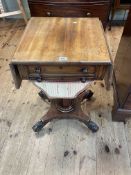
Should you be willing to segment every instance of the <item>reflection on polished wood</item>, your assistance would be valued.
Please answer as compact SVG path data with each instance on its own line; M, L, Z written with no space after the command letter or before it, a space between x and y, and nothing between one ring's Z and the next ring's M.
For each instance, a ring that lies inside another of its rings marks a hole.
M82 62L86 61L91 62L110 63L110 60L108 51L102 29L101 23L98 18L88 18L90 19L82 18L46 18L40 17L38 18L32 18L29 23L25 31L21 41L15 53L14 57L13 62L27 62L27 60L33 62L55 62L59 61L59 57L67 57L67 62Z

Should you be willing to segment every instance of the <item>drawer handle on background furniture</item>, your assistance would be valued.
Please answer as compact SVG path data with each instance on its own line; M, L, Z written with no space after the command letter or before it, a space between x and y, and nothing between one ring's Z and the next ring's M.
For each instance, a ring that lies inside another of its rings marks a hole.
M86 13L87 16L91 16L91 13L89 12Z
M45 13L49 16L51 16L51 12L49 12Z

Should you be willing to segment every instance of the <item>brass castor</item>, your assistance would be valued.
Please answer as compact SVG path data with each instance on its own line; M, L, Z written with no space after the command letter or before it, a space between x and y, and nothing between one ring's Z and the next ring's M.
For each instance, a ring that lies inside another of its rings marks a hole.
M86 125L93 133L97 132L99 129L98 125L94 122L90 120L90 121L87 122Z
M44 100L48 99L48 98L44 92L42 91L41 91L37 94Z
M85 94L84 99L91 100L92 97L94 93L90 90Z
M46 124L42 121L38 121L32 128L34 132L38 132L42 130L42 129L45 125Z

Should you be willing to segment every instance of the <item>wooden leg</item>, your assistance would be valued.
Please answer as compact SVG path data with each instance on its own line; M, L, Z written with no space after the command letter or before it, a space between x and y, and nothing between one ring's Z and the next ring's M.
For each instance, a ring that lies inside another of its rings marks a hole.
M21 11L23 17L26 24L28 23L28 20L24 9L22 4L21 0L17 0L19 7L19 8Z
M129 95L128 96L126 91L125 95L126 93L125 97L126 95L126 97L123 104L120 103L119 95L116 86L117 88L116 84L116 80L114 75L113 83L114 95L114 103L112 111L112 120L115 121L125 122L127 118L131 117L131 109L130 104L128 108L128 104L127 106L126 103L128 99ZM130 90L131 89L126 90L130 92L127 92L130 94L131 93ZM125 106L125 104L126 105L126 109Z
M131 117L131 110L123 109L124 108L119 108L119 106L114 106L112 110L112 120L115 121L120 122L124 122L125 123L128 118Z
M105 82L106 89L109 90L110 90L112 83L113 79L112 81L113 73L113 69L112 64L108 69L106 73L104 78Z

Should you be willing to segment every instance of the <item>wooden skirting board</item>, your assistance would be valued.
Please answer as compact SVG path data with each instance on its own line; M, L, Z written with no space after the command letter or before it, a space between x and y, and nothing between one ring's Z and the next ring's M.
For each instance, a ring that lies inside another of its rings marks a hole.
M94 98L89 102L83 104L83 110L86 112L89 107L91 111L90 113L92 120L96 122L99 125L100 129L95 135L91 132L81 123L76 120L55 120L48 124L40 133L36 134L31 130L31 126L43 115L47 112L49 105L43 102L43 101L37 94L38 90L31 83L24 81L19 91L14 88L14 84L11 80L11 74L8 65L19 41L20 37L21 37L25 26L23 22L17 20L16 22L5 21L0 21L0 27L1 31L0 36L0 81L1 79L0 87L1 91L0 98L0 175L19 175L17 174L25 175L72 175L115 175L131 175L131 120L128 120L126 124L114 122L111 119L111 110L113 102L112 90L107 91L103 82L94 82L92 85L92 89L94 93ZM116 28L112 27L112 32L106 31L107 38L111 52L114 58L117 49L121 34L123 28Z

